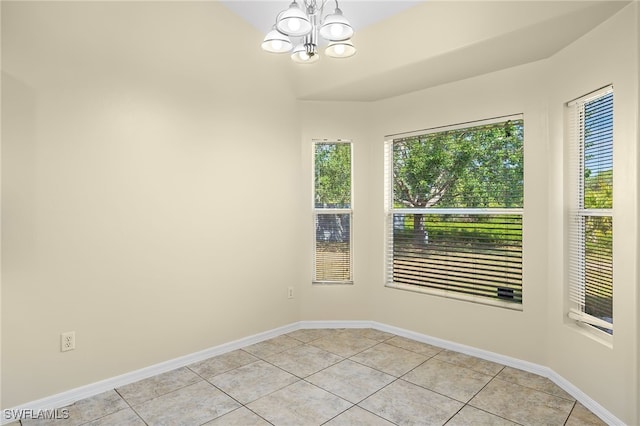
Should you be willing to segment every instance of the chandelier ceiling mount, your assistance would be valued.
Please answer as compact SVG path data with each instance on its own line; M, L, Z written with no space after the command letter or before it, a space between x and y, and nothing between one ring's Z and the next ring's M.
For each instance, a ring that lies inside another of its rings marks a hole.
M274 25L265 37L262 43L263 50L272 53L284 53L291 52L291 59L297 63L313 63L319 59L318 42L321 38L329 42L324 51L327 56L335 58L346 58L352 56L357 52L351 40L354 31L348 20L344 17L337 0L335 0L335 11L324 16L324 7L329 0L302 0L302 8L297 0L293 0L289 7L278 14Z

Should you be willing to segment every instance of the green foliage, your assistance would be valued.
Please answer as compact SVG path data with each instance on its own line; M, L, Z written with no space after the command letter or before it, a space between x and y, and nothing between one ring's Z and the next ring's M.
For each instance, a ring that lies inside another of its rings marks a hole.
M518 120L495 124L428 134L397 141L393 144L394 204L396 208L406 207L413 208L438 207L461 208L521 207L523 203L523 120Z
M422 225L428 232L428 244L442 244L451 245L454 241L457 247L465 244L469 246L485 245L490 244L495 246L508 247L506 246L520 247L522 239L522 220L520 216L460 215L405 215L401 226L396 222L394 234L399 240L413 238L418 230L415 226L416 222L415 217L419 216L422 220ZM427 243L425 239L421 244Z
M317 143L315 146L315 198L314 202L316 207L326 207L349 208L351 204L351 145L348 143Z
M584 207L588 209L610 209L613 205L613 170L605 170L593 175L589 169L585 170L584 187Z
M613 175L612 170L605 170L596 174L592 174L585 178L584 183L584 208L589 209L610 209L613 205ZM585 232L587 236L592 234L592 238L597 238L600 242L604 238L611 239L612 228L611 223L611 217L593 217L585 224Z

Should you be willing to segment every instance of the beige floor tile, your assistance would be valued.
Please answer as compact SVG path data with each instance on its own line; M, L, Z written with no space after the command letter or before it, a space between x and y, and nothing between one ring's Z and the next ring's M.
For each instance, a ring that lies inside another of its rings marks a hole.
M22 425L79 425L95 419L100 418L124 409L129 408L126 402L113 390L111 390L79 401L69 406L57 410L58 419L22 419ZM65 411L69 416L65 418Z
M412 351L425 356L430 357L434 356L443 350L442 348L424 343L420 342L400 336L396 336L384 342L387 344L393 345L398 347Z
M51 420L23 420L22 425L93 426L128 425L158 424L175 425L187 424L230 425L269 425L267 418L275 424L311 425L323 423L332 426L341 425L444 424L448 426L477 425L537 425L602 426L604 422L546 378L491 362L374 329L302 329L248 347L255 355L243 350L234 351L82 400L62 409L69 414L69 419ZM259 415L250 410L249 406L261 411Z
M488 375L494 376L500 372L504 367L504 365L496 363L472 356L448 350L444 350L435 356L436 359L458 365Z
M130 405L137 405L141 403L184 387L195 383L203 379L186 367L177 369L133 383L115 389Z
M88 426L120 426L124 425L131 426L145 426L144 421L130 408L125 409L98 419L91 422L86 425Z
M496 377L502 380L518 384L570 400L575 401L573 397L547 378L525 371L509 367L505 367Z
M304 381L298 382L250 403L247 407L274 425L320 425L351 407L352 404L334 395Z
M149 426L159 425L192 425L201 424L225 414L239 407L240 404L207 382L203 381L188 386L133 407Z
M349 334L342 332L323 337L314 341L309 344L311 345L346 358L352 356L369 348L379 343L375 340L353 334Z
M385 386L395 380L395 377L381 372L349 360L345 360L339 363L308 377L306 380L313 384L353 403L357 403Z
M216 376L211 379L210 382L241 403L246 404L295 382L299 379L293 375L286 372L279 368L264 361L258 361Z
M428 359L426 356L395 346L384 343L382 343L353 356L350 359L396 377L399 377L421 364Z
M606 426L606 423L585 407L577 401L565 425L566 426Z
M287 334L287 336L294 338L304 343L308 343L312 341L332 334L332 330L328 329L301 329Z
M517 424L501 417L497 416L467 405L460 410L451 420L446 423L446 426L471 426L469 425L478 426L517 426Z
M342 332L343 335L354 337L362 337L377 341L378 342L382 342L394 337L394 335L390 333L374 329L368 328L355 328L351 329L343 329Z
M467 368L445 362L433 358L406 374L403 378L405 380L462 402L467 402L485 386L493 378L491 376L474 371Z
M462 408L463 404L459 402L400 379L371 396L358 405L365 409L398 425L442 425Z
M209 426L249 426L247 425L256 426L268 426L271 424L243 406L229 413L219 417L205 424Z
M309 345L301 345L280 353L275 354L265 357L265 360L277 366L290 373L302 378L306 377L343 360L343 358L337 355Z
M571 401L526 387L495 378L468 403L473 406L524 425L563 425L569 416L574 403Z
M239 367L259 360L260 359L242 350L237 350L217 356L190 365L187 367L203 378L208 380L216 375L220 374Z
M357 406L353 406L353 407L334 418L325 424L325 426L391 426L394 424L372 413Z
M277 337L254 344L243 348L243 350L257 357L262 358L272 354L281 352L302 344L299 340L293 338L286 335L282 335Z

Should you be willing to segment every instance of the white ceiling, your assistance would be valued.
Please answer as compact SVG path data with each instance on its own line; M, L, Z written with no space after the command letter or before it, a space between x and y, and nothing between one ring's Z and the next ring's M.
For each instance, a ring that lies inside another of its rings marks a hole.
M547 58L585 34L625 6L629 1L600 0L536 1L439 0L417 1L344 1L339 4L345 15L357 27L353 40L359 52L353 57L346 59L334 59L323 57L315 64L294 64L284 55L278 58L288 70L294 92L299 99L312 100L369 101L386 98ZM256 46L273 24L277 13L288 6L289 0L274 1L225 1L224 4L260 31L256 36Z
M318 64L296 65L285 55L274 55L260 50L260 43L278 12L287 7L290 0L275 1L129 2L3 2L2 70L36 86L57 79L74 79L82 68L98 73L104 70L130 78L134 69L142 82L167 75L177 84L224 90L233 89L219 83L221 70L233 70L234 78L266 85L273 74L283 76L297 99L325 101L376 101L548 58L622 9L629 1L598 0L540 1L439 0L419 1L340 1L340 7L357 28L353 40L359 51L353 58L333 59L322 56ZM12 19L6 18L5 10L11 12Z
M356 31L396 14L410 7L425 1L426 0L401 0L387 1L379 0L375 1L355 0L339 0L338 4L344 15L350 22ZM277 14L289 6L292 0L281 0L277 1L269 0L254 1L246 0L226 0L221 2L260 31L267 32L274 23ZM325 7L325 14L329 11L333 11L335 7L335 0L328 0Z

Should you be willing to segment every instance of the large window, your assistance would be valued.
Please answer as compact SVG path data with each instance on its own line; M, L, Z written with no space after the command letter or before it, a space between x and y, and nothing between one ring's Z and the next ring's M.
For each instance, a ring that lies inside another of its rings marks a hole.
M521 115L506 117L425 131L388 140L386 148L387 184L387 286L418 291L461 299L519 309L522 303L522 219L523 197L523 119Z
M571 305L569 316L578 321L595 327L609 334L613 333L613 91L610 86L569 103L570 125L570 139L573 146L571 169L573 194L569 211L569 290Z
M352 283L352 196L352 146L350 141L339 141L314 141L314 224L315 224L313 281L317 283Z

